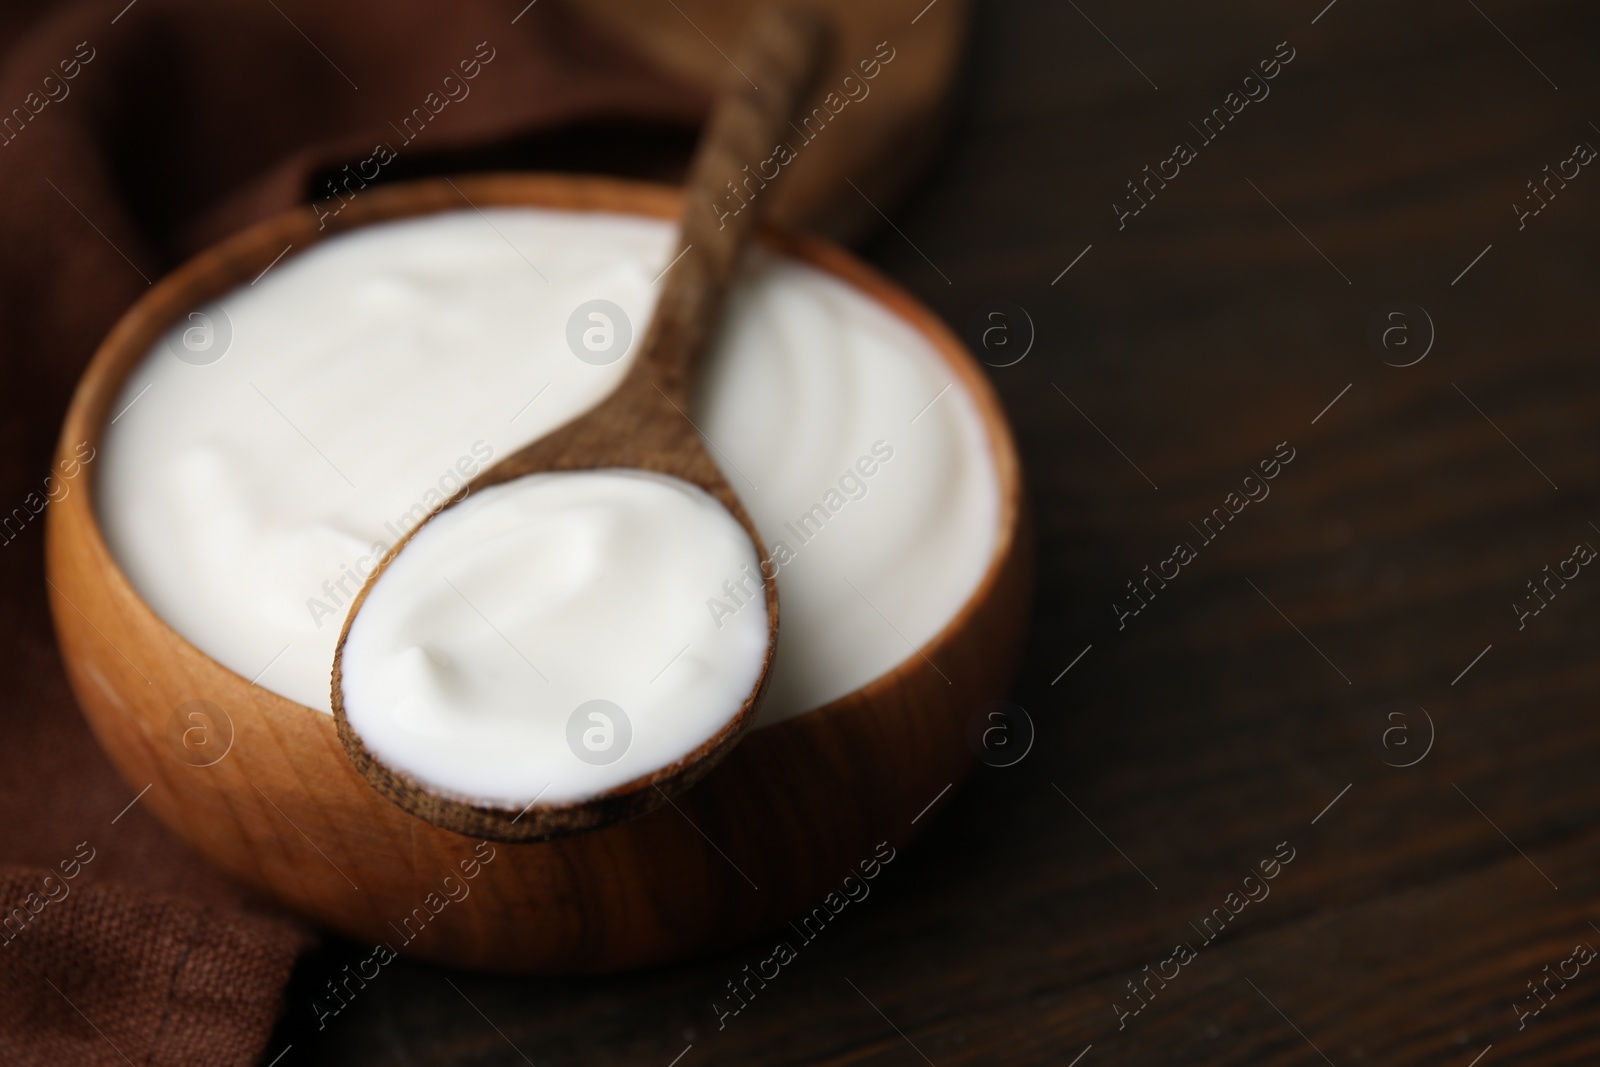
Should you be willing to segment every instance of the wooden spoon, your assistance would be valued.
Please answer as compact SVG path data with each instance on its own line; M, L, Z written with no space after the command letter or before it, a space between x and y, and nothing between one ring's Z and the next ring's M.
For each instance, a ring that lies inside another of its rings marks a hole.
M340 738L354 765L380 793L412 814L464 835L511 841L538 840L589 830L646 812L697 781L731 750L752 719L766 688L777 640L778 612L775 578L764 576L769 637L758 682L731 718L707 741L669 765L580 802L509 811L444 794L381 762L365 745L345 716L341 664L352 621L385 569L422 525L473 491L535 473L627 468L656 472L687 481L715 497L745 528L761 559L765 556L758 530L687 416L690 386L719 319L725 296L766 197L755 195L736 213L729 213L728 183L739 184L773 149L825 60L829 31L821 17L794 9L765 9L754 18L699 145L687 178L677 258L666 272L654 316L634 364L614 392L591 411L497 463L394 546L354 600L339 638L332 671L332 705Z

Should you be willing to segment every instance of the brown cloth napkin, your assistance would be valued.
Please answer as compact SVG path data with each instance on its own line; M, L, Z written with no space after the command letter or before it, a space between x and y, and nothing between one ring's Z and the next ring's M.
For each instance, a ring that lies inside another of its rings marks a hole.
M72 699L54 645L45 599L41 490L59 423L75 382L103 334L152 281L203 245L289 205L327 195L326 179L386 143L396 154L383 179L497 166L672 173L704 112L706 99L595 32L561 0L466 0L429 4L404 0L113 0L109 3L6 4L0 20L0 521L21 507L20 521L0 528L0 646L5 655L0 729L0 1064L246 1065L260 1061L294 959L311 942L309 932L214 873L150 817L98 749Z

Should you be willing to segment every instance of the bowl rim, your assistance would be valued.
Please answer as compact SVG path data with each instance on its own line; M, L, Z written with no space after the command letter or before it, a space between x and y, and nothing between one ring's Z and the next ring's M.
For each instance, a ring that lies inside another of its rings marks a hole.
M332 237L368 225L484 206L621 214L676 220L684 201L678 187L592 174L529 172L491 172L418 179L367 188L349 202L329 200L297 205L271 215L203 249L161 277L120 315L80 374L58 436L57 457L65 457L78 442L102 445L111 408L129 377L173 323L282 261ZM867 682L830 701L767 724L754 723L747 733L775 731L794 722L830 716L889 688L920 659L934 665L934 655L961 633L991 596L1024 535L1025 505L1021 465L1010 425L995 390L969 349L938 315L896 283L834 242L766 225L754 239L765 248L824 271L858 290L922 336L966 392L981 422L995 476L998 499L996 535L984 571L961 604L938 631ZM272 702L332 721L333 716L255 683L199 648L155 610L129 578L105 538L99 514L98 466L85 463L74 507L50 510L47 521L62 522L81 510L83 545L115 586L108 590L119 603L134 605L165 639L235 678L241 686L260 688ZM276 250L286 231L295 237L287 249ZM325 210L337 202L337 215Z

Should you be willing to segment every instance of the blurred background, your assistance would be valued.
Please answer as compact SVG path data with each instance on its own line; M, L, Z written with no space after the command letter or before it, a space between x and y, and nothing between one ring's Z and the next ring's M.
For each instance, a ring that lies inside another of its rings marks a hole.
M863 124L783 194L790 222L843 238L964 333L1006 403L1023 453L1040 552L1030 649L1013 696L1037 731L1028 756L1010 767L981 766L905 856L749 1010L720 1030L710 1004L755 948L644 973L595 978L500 978L400 961L321 1030L309 1002L370 947L325 937L297 957L274 1011L235 1054L265 1064L1211 1064L1580 1064L1600 1057L1600 979L1581 948L1600 943L1596 682L1600 579L1577 578L1532 619L1528 584L1599 536L1600 372L1595 353L1600 121L1594 66L1600 9L1572 2L1314 0L1292 4L877 0L838 7L851 49L890 41L897 60L846 120ZM122 3L10 6L0 17L6 110L83 40L95 51L73 88L0 147L7 500L38 481L75 376L112 320L163 270L266 211L309 198L437 80L427 63L488 38L507 55L505 78L384 177L523 167L594 170L671 179L685 157L743 7L683 0L480 2L441 12L420 4ZM73 714L45 622L38 535L0 556L15 691L6 701L4 861L44 864L130 798ZM137 807L98 843L94 872L213 908L238 896ZM1292 455L1270 490L1151 599L1128 589L1270 456ZM1269 895L1246 904L1242 879L1277 859ZM14 1008L2 1028L23 1063L30 1018ZM0 959L0 984L31 979Z

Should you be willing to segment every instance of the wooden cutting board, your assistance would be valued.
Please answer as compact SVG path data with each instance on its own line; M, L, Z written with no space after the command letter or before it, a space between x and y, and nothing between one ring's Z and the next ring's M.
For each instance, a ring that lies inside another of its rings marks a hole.
M968 0L810 0L834 18L839 33L833 62L822 78L813 103L829 121L808 126L809 141L796 134L794 159L782 168L783 182L772 189L771 219L846 241L882 224L879 210L888 213L929 160L942 131L966 36L970 10ZM731 70L728 58L753 6L748 0L583 0L582 10L599 25L625 39L667 71L712 90ZM861 63L892 55L871 80L863 79ZM837 114L825 105L830 91Z

